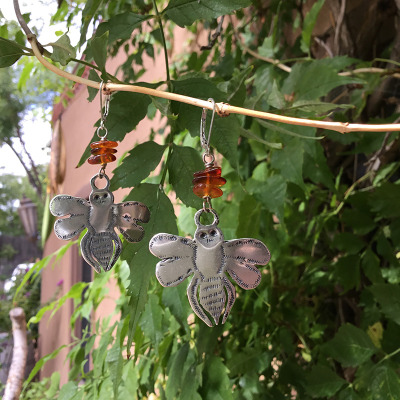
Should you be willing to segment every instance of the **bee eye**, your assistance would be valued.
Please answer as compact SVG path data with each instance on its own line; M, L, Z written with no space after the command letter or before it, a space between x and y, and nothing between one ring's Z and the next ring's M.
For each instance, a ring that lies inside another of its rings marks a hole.
M95 195L94 198L94 199L98 200L96 199L99 199L99 195Z
M213 230L210 231L210 235L214 237L217 236L218 232L217 234L217 231L213 229Z
M103 198L108 198L106 197L108 196L106 192L103 196Z
M205 239L207 236L208 235L204 232L201 232L199 235L199 236L201 239Z

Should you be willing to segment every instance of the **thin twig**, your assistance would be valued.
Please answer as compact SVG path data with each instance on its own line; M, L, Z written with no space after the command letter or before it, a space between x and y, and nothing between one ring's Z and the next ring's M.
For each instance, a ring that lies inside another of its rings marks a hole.
M339 43L341 30L343 23L345 14L346 6L346 0L342 0L340 9L339 14L337 19L337 23L335 31L334 40L334 50L336 55L338 55L340 51L340 48Z
M318 121L300 118L288 117L280 115L233 106L225 103L215 103L216 111L221 116L227 116L230 114L239 114L273 121L287 124L326 129L336 131L341 133L356 132L375 132L400 131L400 124L379 124L375 125L369 124L353 124L340 122ZM212 111L213 107L211 102L192 97L134 85L107 83L107 89L112 92L117 91L125 91L145 94L180 102L207 109ZM34 53L37 58L46 68L63 77L81 84L98 89L100 88L100 83L88 79L82 78L62 70L50 63L41 55L35 38L30 38L30 42Z
M224 19L225 16L223 15L220 19L217 28L214 33L209 36L209 41L208 45L202 46L201 45L200 50L211 50L212 48L215 44L220 34L221 36Z

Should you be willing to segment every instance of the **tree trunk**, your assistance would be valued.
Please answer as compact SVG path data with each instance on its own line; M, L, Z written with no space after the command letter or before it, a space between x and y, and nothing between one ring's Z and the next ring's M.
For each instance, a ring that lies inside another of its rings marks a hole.
M21 390L24 378L28 347L27 346L27 338L25 314L22 308L17 307L11 310L9 315L12 322L13 337L14 343L12 360L6 385L3 400L18 400Z

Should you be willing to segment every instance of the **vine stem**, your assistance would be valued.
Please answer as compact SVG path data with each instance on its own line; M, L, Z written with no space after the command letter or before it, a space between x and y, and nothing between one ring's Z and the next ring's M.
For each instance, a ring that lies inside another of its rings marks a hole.
M290 117L238 107L232 106L226 103L215 103L216 111L221 116L227 116L230 114L239 114L269 120L286 124L312 127L331 130L342 133L357 132L387 132L400 131L400 124L353 124L340 122L318 121L307 119ZM107 89L112 92L117 91L126 91L145 94L166 99L184 103L210 110L214 109L210 101L187 96L139 86L124 84L107 83ZM36 57L46 68L60 76L75 82L98 89L101 83L80 77L62 70L49 62L41 55L35 36L29 36L28 39L32 46L32 50Z

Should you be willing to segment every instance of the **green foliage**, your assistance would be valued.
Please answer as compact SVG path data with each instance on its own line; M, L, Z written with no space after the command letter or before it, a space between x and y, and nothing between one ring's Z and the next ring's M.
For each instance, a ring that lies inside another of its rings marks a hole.
M194 317L186 297L186 282L172 288L162 288L153 276L157 259L148 252L148 243L153 234L161 232L191 236L194 231L193 214L201 205L191 192L192 172L202 168L198 140L201 109L187 104L160 100L139 93L113 93L107 125L114 139L121 140L147 116L153 117L157 109L164 116L160 130L151 133L150 141L135 145L115 171L112 188L133 188L127 199L147 203L152 215L142 243L125 245L121 260L112 272L97 275L90 285L76 284L67 295L37 314L33 321L38 321L46 310L53 312L70 298L74 300L75 310L71 320L72 329L79 318L88 318L107 295L106 282L113 275L120 293L115 306L116 322L110 324L110 315L97 322L83 339L73 338L68 356L71 367L68 383L60 388L56 373L41 399L80 399L164 398L195 399L396 399L400 397L399 359L400 311L400 281L399 164L387 149L398 147L399 133L351 133L344 135L302 126L288 126L236 115L216 119L210 140L228 182L222 198L213 201L225 238L254 237L266 243L273 255L268 267L261 267L262 281L255 290L238 290L239 295L226 325L210 328ZM379 77L338 75L343 71L373 65L368 61L343 57L312 59L312 34L323 1L317 1L304 18L296 1L255 2L243 12L238 9L250 5L250 1L171 0L160 14L146 3L87 1L82 12L81 44L85 43L89 25L94 21L103 20L85 51L87 62L95 61L103 76L111 77L105 63L108 57L125 50L127 60L121 68L124 81L136 81L144 71L144 56L154 57L162 44L166 52L176 25L190 26L189 30L216 29L218 16L236 12L236 20L227 18L217 45L202 52L189 50L167 66L171 81L166 83L175 93L293 116L353 121L378 122L367 103L382 81ZM264 57L288 59L289 72L243 51L239 38ZM392 123L398 116L390 107L380 110L379 122ZM57 356L59 349L39 361L28 382L46 361ZM93 367L86 373L83 368L90 353ZM171 199L178 205L177 221Z

